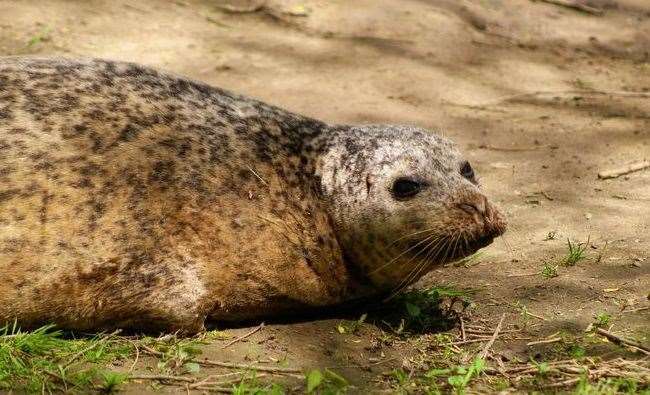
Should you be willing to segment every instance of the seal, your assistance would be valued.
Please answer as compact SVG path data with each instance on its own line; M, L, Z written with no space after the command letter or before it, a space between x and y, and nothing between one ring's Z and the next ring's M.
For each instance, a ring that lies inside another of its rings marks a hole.
M471 254L505 231L504 217L482 194L472 169L453 143L433 133L411 126L345 126L328 124L201 83L134 64L99 60L70 60L54 58L0 57L0 322L17 321L24 329L51 322L64 329L91 330L130 328L141 331L181 331L188 334L201 330L206 320L237 321L338 304L352 299L395 292L412 283L437 265Z

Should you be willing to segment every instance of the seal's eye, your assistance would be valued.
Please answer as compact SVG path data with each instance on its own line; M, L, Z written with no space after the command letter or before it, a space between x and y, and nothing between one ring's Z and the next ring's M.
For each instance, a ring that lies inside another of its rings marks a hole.
M397 199L405 199L413 197L423 189L424 184L415 180L408 178L399 178L393 183L392 190L393 196Z
M466 161L462 166L460 172L461 175L465 178L473 182L475 181L475 176L474 171L469 162Z

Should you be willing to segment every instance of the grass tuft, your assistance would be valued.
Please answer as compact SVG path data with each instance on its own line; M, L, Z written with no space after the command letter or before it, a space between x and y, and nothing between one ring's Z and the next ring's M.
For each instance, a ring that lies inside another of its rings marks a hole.
M584 243L573 243L567 238L568 250L567 255L564 259L562 263L566 266L574 266L578 262L586 258L586 250L589 243L589 239Z
M546 278L547 279L553 278L558 276L558 269L559 265L555 265L545 262L541 272L542 277Z
M593 324L594 327L601 328L605 328L609 326L611 322L612 318L612 316L605 312L601 312L603 313L598 313L595 318L595 322Z

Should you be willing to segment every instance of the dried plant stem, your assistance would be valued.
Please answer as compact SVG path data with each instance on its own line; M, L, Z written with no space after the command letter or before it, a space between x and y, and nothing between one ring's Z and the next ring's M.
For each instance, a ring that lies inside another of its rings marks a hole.
M485 359L489 351L489 350L497 338L501 329L504 320L506 315L507 314L503 313L497 326L492 337L479 354L478 357L482 359Z

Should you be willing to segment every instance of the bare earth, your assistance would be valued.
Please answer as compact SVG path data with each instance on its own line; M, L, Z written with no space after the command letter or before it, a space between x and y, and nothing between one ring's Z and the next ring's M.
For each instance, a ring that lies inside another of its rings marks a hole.
M421 288L437 284L478 289L469 320L492 328L505 312L504 328L519 328L518 340L496 340L493 354L503 359L538 357L556 353L558 344L525 345L561 331L580 335L599 313L611 314L610 331L650 346L650 173L648 169L610 180L598 180L597 172L650 158L650 3L646 0L592 0L588 3L605 11L599 16L535 0L499 0L271 1L260 7L256 3L189 0L171 1L21 1L0 0L0 55L45 54L126 60L166 69L333 123L391 123L414 124L436 130L458 142L479 174L486 193L506 211L510 230L469 265L436 269L416 285ZM383 373L398 367L409 373L436 362L426 359L433 333L421 333L384 342L378 340L391 329L379 322L363 324L356 334L338 333L339 318L284 324L270 324L250 337L222 350L227 340L204 346L202 357L232 362L285 360L288 366L304 369L334 367L354 385L350 392L395 392L395 383ZM557 277L547 279L540 274L545 262L557 266L567 254L567 238L576 243L589 241L585 259L572 266L559 265ZM617 353L617 348L596 335L594 353L604 358ZM226 329L230 339L250 332L250 328ZM139 393L148 383L126 385L127 392ZM179 391L180 387L163 387L162 391ZM146 372L146 357L137 366Z

